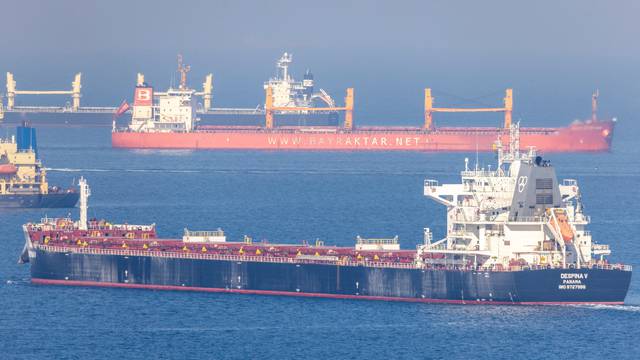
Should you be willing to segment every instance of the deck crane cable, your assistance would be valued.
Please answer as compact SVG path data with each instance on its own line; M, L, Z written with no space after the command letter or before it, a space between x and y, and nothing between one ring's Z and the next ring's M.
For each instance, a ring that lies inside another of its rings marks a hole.
M434 93L460 101L466 103L467 105L470 103L487 107L495 107L495 104L488 104L479 100L493 97L504 93L504 90L495 91L479 96L472 98L466 98L440 90L434 89Z
M443 96L453 98L467 103L472 103L486 107L492 107L496 104L488 104L478 100L482 99L491 98L502 95L505 92L502 90L495 91L484 95L472 98L466 98L462 97L439 90L435 90L433 91ZM513 111L514 118L518 119L518 121L526 117L525 114L520 111Z

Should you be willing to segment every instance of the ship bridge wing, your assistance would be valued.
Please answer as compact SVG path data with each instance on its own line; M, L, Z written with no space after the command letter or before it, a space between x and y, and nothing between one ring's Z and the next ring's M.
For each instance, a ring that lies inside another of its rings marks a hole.
M434 200L435 201L448 207L455 207L456 205L455 200L456 196L464 192L463 184L448 184L438 185L438 181L429 179L424 181L424 195Z
M563 201L566 202L574 199L579 196L579 189L578 185L577 180L573 179L564 179L562 184L559 187L560 193Z

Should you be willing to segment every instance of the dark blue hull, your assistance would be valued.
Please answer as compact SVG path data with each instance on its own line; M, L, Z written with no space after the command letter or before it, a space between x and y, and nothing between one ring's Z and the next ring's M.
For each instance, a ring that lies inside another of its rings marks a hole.
M172 290L186 290L302 296L452 303L535 304L586 303L623 304L629 286L631 271L605 269L556 269L513 271L472 271L348 266L302 263L286 263L199 259L176 257L101 255L73 252L56 252L37 249L28 251L33 283L144 288Z
M48 193L50 194L8 195L0 195L0 208L74 208L79 199L79 193Z

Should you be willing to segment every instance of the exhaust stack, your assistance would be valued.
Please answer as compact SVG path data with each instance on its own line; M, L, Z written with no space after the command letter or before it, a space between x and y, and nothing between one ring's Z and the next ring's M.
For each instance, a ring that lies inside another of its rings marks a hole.
M90 188L85 178L81 177L79 181L80 193L80 213L79 226L78 226L80 230L87 230L88 223L87 219L88 205L88 198L91 194Z

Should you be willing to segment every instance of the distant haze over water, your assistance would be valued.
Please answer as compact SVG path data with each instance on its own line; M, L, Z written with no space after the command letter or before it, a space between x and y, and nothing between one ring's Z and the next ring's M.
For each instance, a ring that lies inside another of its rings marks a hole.
M452 94L491 105L499 105L505 87L515 88L515 117L533 125L565 124L576 118L589 118L591 91L600 88L602 117L614 116L630 122L639 112L640 83L637 68L640 58L640 47L634 46L639 28L637 21L640 5L633 1L600 2L570 1L542 1L527 3L505 1L457 2L410 1L398 3L369 1L304 3L294 1L274 2L195 1L183 6L173 1L26 1L4 4L2 22L7 32L0 39L3 55L0 59L0 71L15 73L19 89L56 89L69 87L74 72L83 71L83 105L116 105L126 98L131 99L136 72L144 72L149 82L163 90L175 79L176 54L180 52L192 67L189 77L192 86L199 88L206 73L214 73L214 107L253 107L263 102L262 82L274 73L276 60L285 50L294 54L293 75L299 79L308 67L315 73L317 86L326 89L341 103L345 88L352 86L356 92L356 122L371 124L417 124L421 123L424 87L434 87L437 105L450 106L475 105L445 94ZM449 124L500 124L500 115L435 117ZM43 100L19 95L18 104L64 104L68 99L64 96Z

